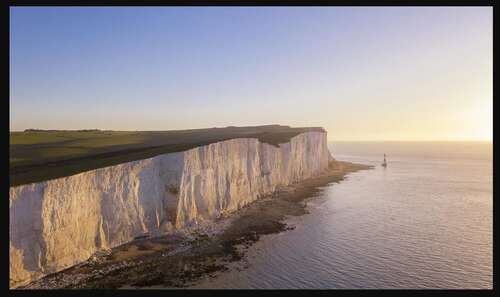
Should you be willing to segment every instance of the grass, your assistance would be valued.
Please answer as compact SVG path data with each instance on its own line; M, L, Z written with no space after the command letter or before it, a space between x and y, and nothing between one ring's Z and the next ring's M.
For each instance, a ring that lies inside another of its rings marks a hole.
M182 151L220 141L236 138L257 138L262 142L278 146L281 143L287 142L293 137L303 132L312 131L325 131L320 127L302 128L292 128L287 126L273 125L268 126L212 128L204 129L161 131L45 131L10 132L10 155L9 159L10 171L10 186L15 186L63 177L99 168L152 157L162 154Z

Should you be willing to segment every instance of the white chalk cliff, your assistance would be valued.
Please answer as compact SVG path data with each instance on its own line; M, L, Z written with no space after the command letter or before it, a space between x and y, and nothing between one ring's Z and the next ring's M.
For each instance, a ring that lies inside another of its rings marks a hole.
M87 259L98 250L118 246L146 233L158 235L210 222L222 214L234 211L264 195L271 193L277 188L320 174L327 169L331 156L328 150L326 132L306 132L293 137L289 142L274 146L252 138L239 138L210 144L182 152L166 154L150 158L98 169L62 178L10 188L10 286L15 287L49 274L64 269Z

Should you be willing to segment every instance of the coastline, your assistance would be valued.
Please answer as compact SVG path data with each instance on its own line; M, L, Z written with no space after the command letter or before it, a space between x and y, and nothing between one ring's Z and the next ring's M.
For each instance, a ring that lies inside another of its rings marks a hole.
M291 229L284 221L287 216L298 216L308 213L305 200L314 196L327 184L342 181L348 173L374 168L372 166L339 161L333 161L328 172L323 174L280 189L271 195L260 199L225 217L220 218L214 225L204 229L160 237L138 239L107 251L100 252L87 261L50 275L19 288L20 289L94 288L177 288L188 287L204 276L215 277L218 273L228 270L228 264L242 259L245 255L245 249L257 241L263 235L278 233Z

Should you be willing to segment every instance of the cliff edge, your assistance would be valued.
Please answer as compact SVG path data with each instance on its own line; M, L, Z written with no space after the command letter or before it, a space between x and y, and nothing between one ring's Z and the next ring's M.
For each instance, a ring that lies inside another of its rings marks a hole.
M285 186L320 174L326 170L332 157L327 149L327 132L315 130L299 133L284 143L267 143L258 138L237 138L219 141L181 151L157 155L153 157L114 165L37 183L10 187L10 286L15 287L76 264L87 259L97 251L118 246L144 234L161 235L212 222L221 215L235 211L263 196L271 193L281 186Z

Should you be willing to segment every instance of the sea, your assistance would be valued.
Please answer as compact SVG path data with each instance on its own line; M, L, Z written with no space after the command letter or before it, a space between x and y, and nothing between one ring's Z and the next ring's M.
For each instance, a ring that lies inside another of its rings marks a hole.
M263 237L248 249L245 260L232 264L229 270L213 278L205 278L190 288L271 289L493 289L493 187L492 142L333 142L328 145L333 156L338 160L374 165L374 169L351 173L343 181L325 186L317 196L308 199L308 214L297 217L290 217L285 221L296 229ZM387 168L381 166L384 152L387 156Z

